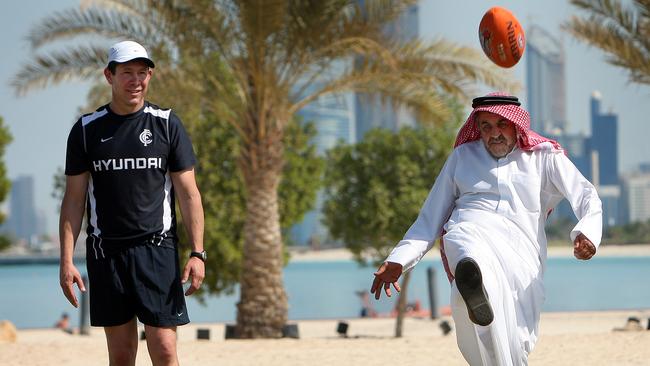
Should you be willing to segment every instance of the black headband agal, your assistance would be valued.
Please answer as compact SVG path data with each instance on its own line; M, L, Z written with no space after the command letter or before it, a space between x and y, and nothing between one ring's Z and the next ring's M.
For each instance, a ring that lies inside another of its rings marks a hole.
M520 106L521 104L516 96L485 96L481 97L474 98L472 104L472 108L476 108L481 106L502 105L513 105Z

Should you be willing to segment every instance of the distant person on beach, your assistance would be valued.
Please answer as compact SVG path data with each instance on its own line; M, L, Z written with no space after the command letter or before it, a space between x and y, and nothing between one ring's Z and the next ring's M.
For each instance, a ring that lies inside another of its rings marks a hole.
M70 327L69 315L68 314L64 312L59 320L55 323L54 327L68 333L72 333L72 331Z
M585 179L567 157L558 143L539 135L530 129L530 119L517 98L499 92L473 99L473 110L458 134L454 149L435 182L416 220L374 275L371 291L379 299L383 288L387 296L391 295L391 284L399 292L398 279L404 271L412 269L433 246L436 239L441 237L441 257L451 284L451 306L457 332L457 344L469 365L525 365L538 337L538 324L544 296L543 277L547 247L544 225L548 214L564 197L568 200L579 221L570 233L576 259L587 260L594 255L601 239L602 223L601 202L593 185Z
M90 287L90 325L105 327L110 365L134 365L138 346L137 319L144 324L148 351L154 365L177 365L176 327L190 322L184 296L192 294L201 286L205 273L203 242L204 217L200 194L196 185L194 167L196 160L191 142L180 120L172 110L161 108L145 100L154 65L145 48L132 40L115 43L109 50L107 65L103 73L112 90L112 100L92 113L83 115L72 128L68 138L66 160L66 187L60 214L60 234L61 250L60 283L65 296L76 308L79 304L73 286L75 282L82 292L85 288L79 272L73 263L73 252L85 209L87 217L86 261ZM181 275L178 254L178 237L176 231L175 198L179 205L192 250ZM192 283L184 294L182 284L190 278Z
M362 318L371 317L377 317L377 314L373 307L371 302L367 291L356 291L355 293L360 297L362 305L360 313L360 317Z

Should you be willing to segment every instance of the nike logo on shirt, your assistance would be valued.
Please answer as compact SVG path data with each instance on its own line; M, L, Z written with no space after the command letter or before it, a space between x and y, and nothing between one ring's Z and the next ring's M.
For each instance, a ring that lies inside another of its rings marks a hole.
M107 141L113 139L114 136L112 136L108 138L101 138L101 141L102 143Z

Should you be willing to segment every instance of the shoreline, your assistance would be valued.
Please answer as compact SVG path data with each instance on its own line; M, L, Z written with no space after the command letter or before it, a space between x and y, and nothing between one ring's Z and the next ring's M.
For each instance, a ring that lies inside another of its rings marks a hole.
M290 262L329 261L354 260L352 254L345 248L331 248L316 250L305 248L293 248L289 248L290 258ZM594 258L601 257L619 257L650 256L650 244L634 244L618 245L611 244L607 245L600 245ZM573 249L567 241L567 245L559 245L549 246L547 256L550 258L573 258ZM439 259L440 257L437 245L427 253L423 259Z
M289 247L288 252L290 256L290 262L331 261L354 260L353 256L345 247L327 248L316 250L305 247ZM615 257L638 256L650 256L650 244L611 244L599 246L595 257ZM58 254L6 254L0 255L0 266L5 265L58 265L59 261L59 255ZM567 241L567 245L557 245L549 246L547 254L549 258L563 257L570 258L574 257L572 248ZM437 247L435 247L426 254L425 259L439 259L440 255ZM77 254L74 258L75 263L81 263L85 262L85 257Z

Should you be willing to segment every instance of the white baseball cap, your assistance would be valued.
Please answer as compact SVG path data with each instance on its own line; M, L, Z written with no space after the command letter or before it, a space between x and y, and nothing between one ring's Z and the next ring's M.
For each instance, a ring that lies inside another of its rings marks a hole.
M155 67L154 62L150 59L146 50L143 46L136 42L132 41L123 41L115 44L109 49L108 56L108 65L112 62L119 63L123 63L137 59L141 59L147 63L149 67Z

